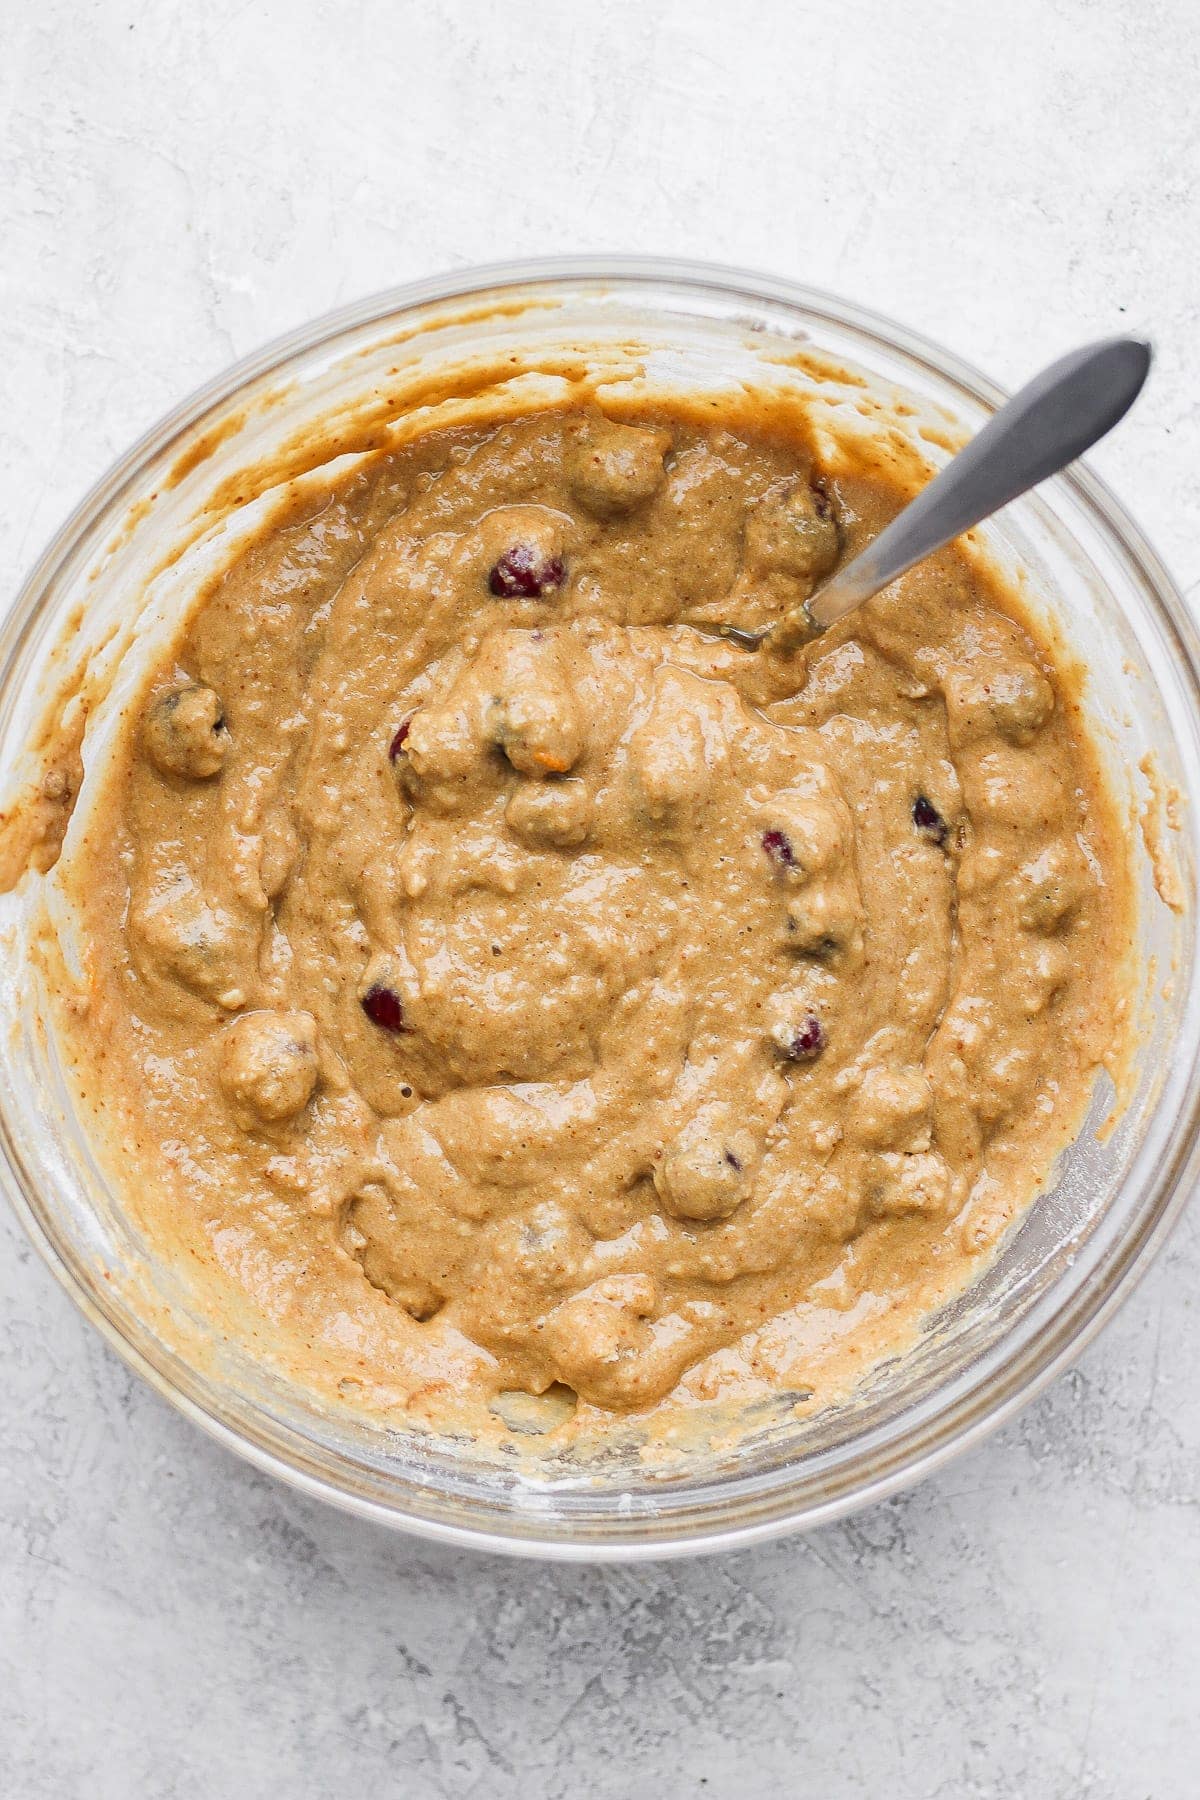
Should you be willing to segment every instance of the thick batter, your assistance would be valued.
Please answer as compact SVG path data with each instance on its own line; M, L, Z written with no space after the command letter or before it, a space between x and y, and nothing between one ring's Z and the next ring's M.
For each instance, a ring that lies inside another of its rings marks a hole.
M1030 1198L1081 1121L1096 1073L1125 1035L1122 966L1130 944L1125 850L1067 681L1004 593L961 551L944 552L799 655L751 654L712 635L713 621L761 624L804 595L896 511L902 496L864 469L817 469L803 440L778 431L706 429L682 412L622 423L582 409L427 437L339 487L315 514L282 513L200 604L129 721L86 847L87 995L71 1040L79 1081L99 1110L132 1208L160 1248L324 1392L438 1421L517 1390L579 1417L781 1389L823 1401L956 1288Z

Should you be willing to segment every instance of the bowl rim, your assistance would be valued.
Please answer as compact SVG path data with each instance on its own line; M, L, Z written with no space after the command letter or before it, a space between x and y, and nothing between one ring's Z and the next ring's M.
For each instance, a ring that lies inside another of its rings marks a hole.
M211 1413L125 1333L62 1254L35 1212L24 1184L37 1191L0 1116L0 1185L31 1243L74 1302L126 1364L213 1440L304 1494L426 1540L495 1553L572 1562L650 1561L740 1548L825 1524L913 1485L1003 1426L1068 1366L1131 1294L1178 1221L1200 1170L1200 1085L1194 1083L1189 1121L1153 1215L1115 1254L1115 1266L1093 1294L1078 1293L1069 1326L1020 1349L999 1391L958 1397L907 1438L934 1435L931 1443L898 1441L891 1465L831 1496L780 1504L770 1516L732 1525L680 1525L674 1535L643 1540L633 1536L520 1535L415 1514L317 1476ZM1007 398L1006 391L957 355L878 311L783 277L700 260L614 254L542 257L465 267L387 288L324 313L273 339L221 370L151 425L96 481L51 537L9 603L0 609L0 685L4 685L36 619L39 599L70 561L94 549L104 518L148 463L249 384L278 371L294 357L404 312L516 289L673 287L786 306L837 329L848 329L957 386L969 401L993 410ZM1077 463L1046 486L1066 489L1137 573L1153 600L1156 623L1200 698L1200 634L1179 586L1130 514L1086 463ZM972 1402L972 1416L958 1416Z

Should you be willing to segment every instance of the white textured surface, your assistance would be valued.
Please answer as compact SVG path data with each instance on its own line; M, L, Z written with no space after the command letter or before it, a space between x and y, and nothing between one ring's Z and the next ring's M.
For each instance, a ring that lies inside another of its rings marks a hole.
M925 329L1010 383L1074 341L1128 323L1151 328L1161 351L1153 387L1136 416L1096 458L1190 588L1200 593L1200 19L1195 0L951 0L703 3L423 0L169 0L0 0L0 564L6 589L110 457L184 392L230 359L315 312L400 279L498 256L577 249L681 252L760 266L840 290ZM1194 1208L1150 1278L1098 1344L1012 1428L917 1491L812 1538L710 1561L626 1570L559 1570L443 1552L378 1533L275 1486L212 1447L133 1380L85 1326L4 1217L0 1333L0 1793L8 1800L318 1800L335 1793L405 1796L714 1796L1184 1800L1197 1792L1200 1523L1200 1237Z

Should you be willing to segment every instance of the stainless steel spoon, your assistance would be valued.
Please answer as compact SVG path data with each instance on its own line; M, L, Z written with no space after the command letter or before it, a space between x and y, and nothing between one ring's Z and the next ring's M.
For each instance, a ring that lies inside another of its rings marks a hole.
M1141 391L1152 362L1151 344L1133 337L1113 337L1075 351L1054 362L1019 391L857 557L833 575L818 592L758 633L725 625L722 634L753 649L767 643L783 654L812 639L924 558L1078 458L1118 423Z

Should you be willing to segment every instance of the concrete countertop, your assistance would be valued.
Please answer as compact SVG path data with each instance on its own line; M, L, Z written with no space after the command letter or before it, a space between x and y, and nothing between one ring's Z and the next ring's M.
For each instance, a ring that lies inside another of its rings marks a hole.
M1159 366L1139 411L1094 458L1194 595L1200 594L1200 16L1193 0L1011 0L1006 6L807 0L610 0L602 9L536 0L393 0L0 2L0 560L6 592L109 459L190 388L265 339L341 302L402 279L500 256L590 250L680 253L757 266L837 290L918 327L1011 384L1069 345L1129 323L1156 336ZM817 1799L1185 1800L1199 1791L1200 1214L1193 1207L1143 1287L1079 1364L1001 1435L914 1491L822 1533L729 1557L631 1569L561 1569L443 1551L378 1532L275 1485L208 1443L123 1369L0 1214L0 1793L8 1800L316 1800L340 1792L427 1799L807 1795Z

